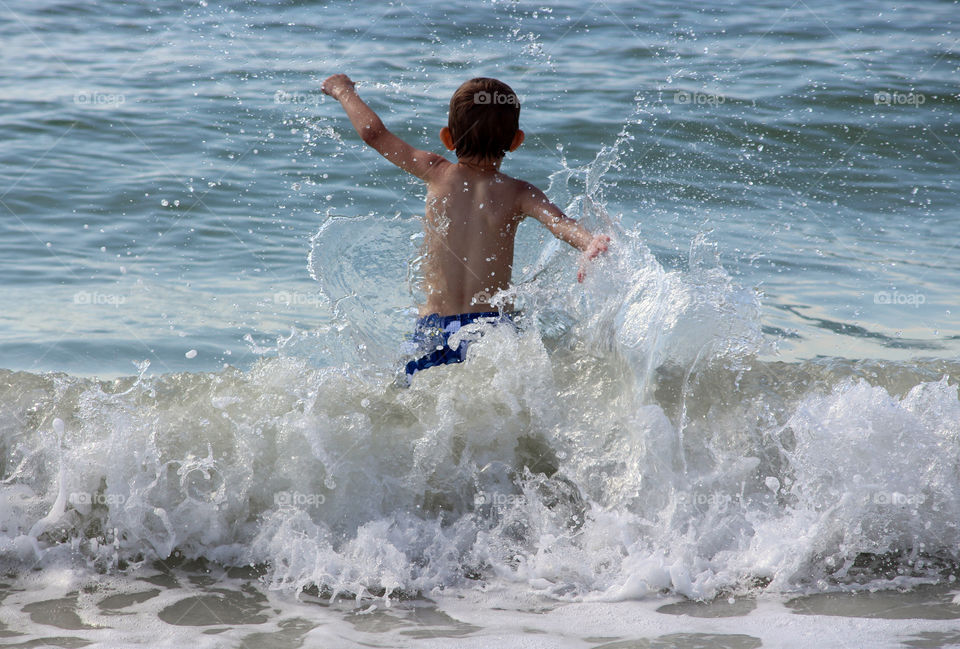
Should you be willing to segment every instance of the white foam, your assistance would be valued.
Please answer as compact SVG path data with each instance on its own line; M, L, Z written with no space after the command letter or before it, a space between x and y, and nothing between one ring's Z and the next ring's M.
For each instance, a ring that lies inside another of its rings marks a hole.
M511 293L525 309L521 331L484 325L464 364L419 372L409 389L397 389L386 366L391 349L366 349L382 359L371 367L343 362L351 353L299 354L303 346L357 342L333 331L347 320L315 333L295 331L278 341L276 358L265 358L248 371L228 369L216 374L140 376L109 383L63 376L14 375L3 407L22 423L2 430L14 469L0 488L0 547L6 560L60 568L81 557L99 570L181 554L233 564L266 563L271 586L294 590L317 584L334 593L391 600L399 591L433 593L474 581L515 584L556 600L585 601L647 598L664 590L698 599L765 585L769 592L842 589L858 583L889 587L940 579L936 566L924 560L956 561L960 499L955 481L960 415L955 381L920 382L903 395L813 365L771 366L755 360L762 347L757 294L734 283L703 236L692 241L687 270L665 268L650 254L638 232L615 232L610 255L595 263L583 288L573 284L563 256L547 256L539 273ZM894 557L895 573L855 574L853 562L864 553ZM793 373L809 382L807 390L779 377ZM601 219L598 204L583 201Z

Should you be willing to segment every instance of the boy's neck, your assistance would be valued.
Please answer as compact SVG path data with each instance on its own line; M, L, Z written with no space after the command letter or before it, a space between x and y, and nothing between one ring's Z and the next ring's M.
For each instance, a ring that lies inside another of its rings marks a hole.
M457 164L468 168L475 171L490 173L498 172L504 158L484 158L464 157L458 159Z

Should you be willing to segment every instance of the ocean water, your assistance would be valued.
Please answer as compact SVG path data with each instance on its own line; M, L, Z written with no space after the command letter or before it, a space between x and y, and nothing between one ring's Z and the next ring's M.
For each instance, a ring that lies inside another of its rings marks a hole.
M625 649L681 647L960 647L960 349L957 179L960 168L960 9L956 2L597 3L489 1L446 7L426 2L88 2L1 0L0 25L0 643L22 647L551 647ZM337 103L318 91L324 77L346 71L392 131L435 152L450 93L472 75L499 76L519 93L526 141L502 169L539 185L572 216L612 237L611 250L576 284L576 256L533 222L519 230L512 297L523 309L519 332L486 330L463 365L430 369L404 390L394 380L417 304L423 187L362 145Z

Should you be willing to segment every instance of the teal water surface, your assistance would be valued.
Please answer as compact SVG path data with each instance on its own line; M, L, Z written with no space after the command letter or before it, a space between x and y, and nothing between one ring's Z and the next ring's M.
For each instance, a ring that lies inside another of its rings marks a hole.
M960 346L955 301L958 272L956 179L960 133L956 3L731 3L679 7L667 2L579 4L480 3L448 9L417 2L372 6L340 2L188 3L176 1L78 4L46 1L5 3L0 22L0 202L0 367L109 375L133 372L132 361L150 360L154 371L214 369L224 363L244 366L292 328L311 330L332 317L306 267L309 239L329 214L417 217L424 190L360 144L338 106L319 92L320 81L332 72L349 72L390 127L419 146L440 151L436 133L445 122L447 97L463 79L480 74L500 76L522 97L527 141L503 168L542 186L565 165L582 168L622 133L628 138L617 164L603 176L605 208L627 226L640 223L646 243L667 266L683 266L691 239L704 232L737 282L762 290L764 330L789 357L909 358L955 356ZM542 232L533 231L524 246L541 247ZM372 271L356 281L374 287L378 279ZM409 261L407 248L382 251Z

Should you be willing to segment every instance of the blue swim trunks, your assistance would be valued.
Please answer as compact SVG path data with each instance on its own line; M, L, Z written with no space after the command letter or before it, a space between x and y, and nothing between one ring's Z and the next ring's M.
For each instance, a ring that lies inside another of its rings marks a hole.
M417 354L423 354L418 359L409 361L404 368L408 382L415 372L438 365L464 362L469 344L468 340L460 340L456 348L449 347L449 338L464 326L473 323L485 323L498 324L506 322L515 327L512 314L494 311L443 316L432 314L418 319L412 339Z

